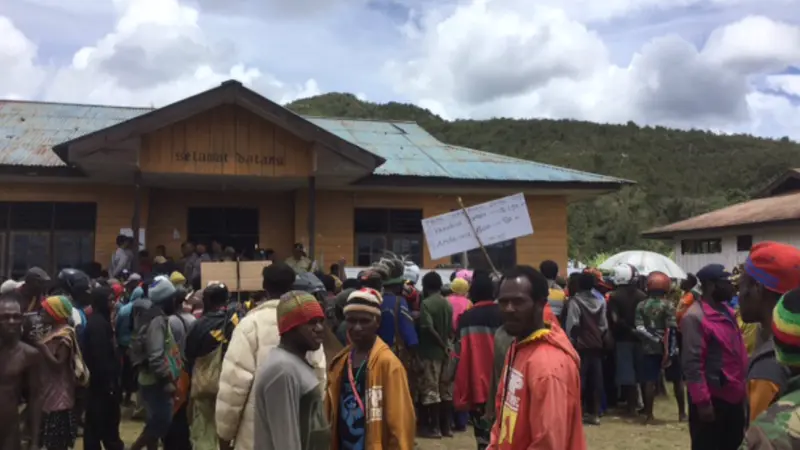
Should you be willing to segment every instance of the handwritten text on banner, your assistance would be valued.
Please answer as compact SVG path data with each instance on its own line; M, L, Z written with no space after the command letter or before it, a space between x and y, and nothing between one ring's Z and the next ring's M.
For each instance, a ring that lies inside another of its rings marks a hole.
M467 213L477 233L481 243L485 246L532 234L534 232L523 193L513 195L466 208ZM479 248L480 245L463 210L459 210L421 220L431 258L436 259Z

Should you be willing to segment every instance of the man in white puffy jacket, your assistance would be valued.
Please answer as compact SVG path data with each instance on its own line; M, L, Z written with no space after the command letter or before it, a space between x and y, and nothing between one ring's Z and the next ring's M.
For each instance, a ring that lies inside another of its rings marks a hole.
M277 346L280 340L278 328L277 311L280 296L290 291L296 276L294 270L285 263L277 262L264 269L263 278L263 286L268 300L255 307L243 318L235 329L223 362L216 405L216 427L221 441L228 442L233 441L235 450L254 450L254 429L255 407L252 391L257 368L266 360L271 350ZM323 348L308 354L308 361L314 367L321 386L326 386L326 364Z

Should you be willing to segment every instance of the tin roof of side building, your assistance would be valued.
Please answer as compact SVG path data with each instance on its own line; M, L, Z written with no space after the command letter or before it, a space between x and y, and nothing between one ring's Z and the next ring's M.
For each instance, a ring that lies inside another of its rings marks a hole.
M437 178L461 180L528 182L557 182L631 184L628 180L573 170L442 143L435 138L416 123L305 117L309 121L329 132L385 160L375 171L374 175ZM153 108L143 108L0 100L0 165L13 166L64 167L65 163L51 150L54 146L153 111Z

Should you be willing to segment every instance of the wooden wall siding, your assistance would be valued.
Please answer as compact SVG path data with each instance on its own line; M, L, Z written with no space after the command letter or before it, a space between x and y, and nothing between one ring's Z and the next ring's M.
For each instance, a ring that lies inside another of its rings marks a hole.
M423 208L423 217L431 217L458 208L456 197L447 195L402 194L323 191L317 193L316 224L316 256L323 258L326 267L343 256L351 263L355 259L354 238L354 209L374 207L391 208ZM533 221L534 234L517 240L517 263L538 266L542 260L552 259L565 269L567 262L567 202L564 196L527 196L528 209ZM307 219L308 215L308 192L300 189L295 196L295 239L308 245ZM426 243L423 246L423 267L431 268L438 264L449 264L449 257L431 261ZM491 200L493 196L462 196L467 206Z
M95 234L95 260L105 267L109 265L113 253L116 249L116 238L121 228L130 228L133 214L134 196L134 188L90 185L52 184L33 184L16 183L12 184L0 184L0 201L41 202L95 202L97 206L97 218ZM146 189L142 194L142 214L140 223L144 226L147 222L148 205L147 201L148 195Z
M232 105L223 105L143 136L139 158L140 169L144 172L277 177L308 177L312 170L312 160L311 143L303 141L245 109Z
M152 190L151 195L149 217L147 232L147 247L152 252L157 245L165 245L169 255L177 259L181 256L180 244L188 238L187 221L189 207L238 207L259 209L259 240L262 247L274 249L279 257L283 258L291 254L294 236L294 195L290 192L250 193L246 192L226 192L169 190ZM180 238L174 240L174 230L178 230Z

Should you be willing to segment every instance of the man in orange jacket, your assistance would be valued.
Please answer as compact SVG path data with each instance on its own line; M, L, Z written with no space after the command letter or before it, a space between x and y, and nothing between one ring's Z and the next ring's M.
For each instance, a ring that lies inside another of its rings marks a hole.
M497 415L491 434L489 450L587 450L582 423L579 357L560 326L548 324L544 317L549 291L547 280L542 274L529 266L518 266L503 279L500 286L498 300L503 317L505 330L515 338L507 355L496 399Z
M329 368L325 407L332 432L329 450L360 449L413 450L416 427L416 419L405 368L389 347L377 336L381 315L382 295L374 289L362 288L351 293L348 297L344 312L350 344L331 360Z

